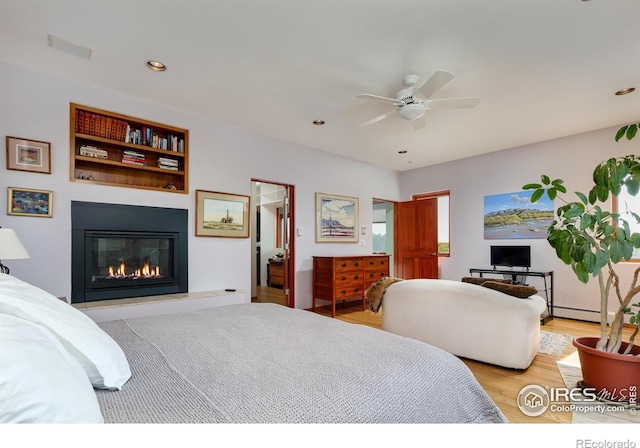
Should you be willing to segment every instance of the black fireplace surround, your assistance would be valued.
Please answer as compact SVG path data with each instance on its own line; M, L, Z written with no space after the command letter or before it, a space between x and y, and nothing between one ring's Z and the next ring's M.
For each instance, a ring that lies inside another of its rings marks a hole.
M71 303L77 303L146 296L188 292L188 210L179 209L72 201L71 205L72 221L72 284Z

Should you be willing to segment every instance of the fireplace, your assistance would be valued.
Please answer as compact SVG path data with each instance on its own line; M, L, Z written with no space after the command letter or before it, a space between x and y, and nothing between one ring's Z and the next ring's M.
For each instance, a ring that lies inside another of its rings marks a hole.
M71 302L75 303L188 292L188 234L187 230L188 210L179 209L84 202L72 201L72 285Z

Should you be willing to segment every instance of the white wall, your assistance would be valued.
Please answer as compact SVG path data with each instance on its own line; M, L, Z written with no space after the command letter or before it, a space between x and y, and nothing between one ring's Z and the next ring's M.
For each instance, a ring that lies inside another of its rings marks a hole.
M485 195L489 195L521 191L523 185L532 182L540 182L540 174L547 174L552 178L563 178L569 193L576 191L588 192L592 186L591 175L594 167L607 158L630 154L638 149L638 141L628 141L614 142L616 127L555 140L539 143L403 173L400 190L402 200L409 200L412 194L450 189L450 223L451 257L440 259L440 278L456 280L469 274L469 268L489 266L489 246L503 244L531 244L533 270L553 270L555 279L555 305L563 307L599 311L599 296L596 279L585 285L579 282L570 268L557 259L553 250L545 239L505 240L485 240L483 230L483 201ZM599 317L594 313L580 312L556 308L555 315L596 321ZM639 265L627 262L621 271L625 276L623 280L628 281L632 271ZM529 282L537 286L536 280L530 277ZM556 208L560 205L556 198Z
M0 157L0 190L5 191L9 186L50 190L54 191L53 218L16 217L0 212L0 226L15 229L32 257L28 260L4 260L13 275L59 296L70 296L71 236L70 204L72 200L183 208L189 210L189 291L196 292L232 287L246 291L246 301L250 300L252 262L255 256L250 239L195 237L195 189L251 195L251 178L268 179L277 183L292 184L296 189L296 226L303 228L303 236L296 236L296 308L311 307L311 256L316 255L366 254L371 252L371 241L366 239L364 244L315 243L315 191L360 197L360 223L370 223L372 197L398 200L398 173L275 139L176 110L10 65L0 63L0 134L51 142L52 175L6 170L5 157ZM81 104L188 129L190 133L189 195L77 183L69 180L70 163L69 138L69 102ZM4 193L0 198L0 210L6 210L7 197Z

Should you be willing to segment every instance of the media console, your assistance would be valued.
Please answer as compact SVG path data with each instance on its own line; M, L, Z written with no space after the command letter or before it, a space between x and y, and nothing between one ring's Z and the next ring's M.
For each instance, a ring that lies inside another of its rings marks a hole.
M492 274L506 276L510 276L513 282L514 283L518 283L518 278L523 276L526 277L539 277L543 280L544 288L541 292L543 291L545 295L545 299L547 303L547 313L541 317L541 322L544 326L545 323L553 318L553 308L554 304L553 291L553 271L541 271L525 269L518 270L514 269L494 268L469 268L470 275L477 274L482 277L486 274Z

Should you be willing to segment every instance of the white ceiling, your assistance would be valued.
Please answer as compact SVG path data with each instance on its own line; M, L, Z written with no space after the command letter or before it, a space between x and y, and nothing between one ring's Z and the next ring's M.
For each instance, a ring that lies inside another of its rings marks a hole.
M401 171L640 120L640 4L638 0L206 0L0 0L0 57L2 61L158 103L274 137ZM363 129L358 124L385 112L394 106L355 98L362 93L393 97L407 74L419 74L424 81L437 70L450 70L456 77L432 97L480 97L480 104L474 109L444 109L427 111L427 127L413 132L410 123L395 116ZM47 47L48 34L93 49L89 60ZM167 72L155 73L144 67L147 59L158 59L168 66ZM614 97L614 91L628 87L639 88L634 94ZM313 126L314 119L326 120L326 126Z

